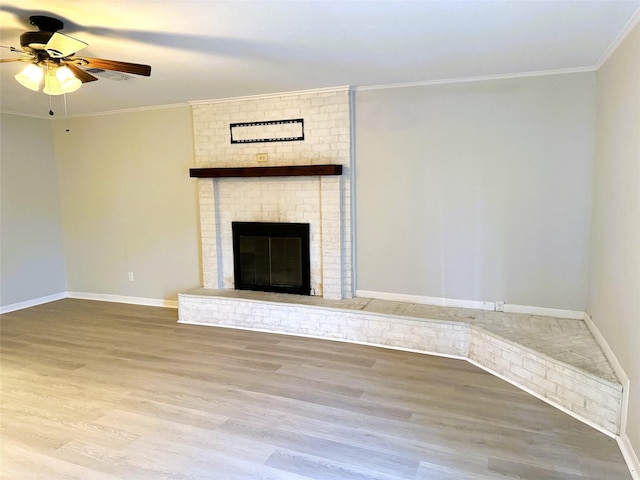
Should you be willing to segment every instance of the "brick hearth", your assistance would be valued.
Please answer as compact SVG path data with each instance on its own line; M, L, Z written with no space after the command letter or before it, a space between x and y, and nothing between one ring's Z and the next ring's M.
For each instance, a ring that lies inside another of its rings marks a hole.
M431 306L362 298L332 301L314 297L229 290L196 289L179 295L179 322L291 334L374 345L466 359L608 434L619 434L622 408L622 387L605 357L583 321L478 310ZM571 346L567 347L566 338L571 338Z

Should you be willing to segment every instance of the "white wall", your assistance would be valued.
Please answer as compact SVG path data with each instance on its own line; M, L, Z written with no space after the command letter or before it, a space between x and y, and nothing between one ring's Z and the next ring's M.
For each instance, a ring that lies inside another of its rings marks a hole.
M595 75L588 73L489 81L356 91L356 162L357 290L480 301L500 300L513 304L583 311L586 299L587 259L595 116Z
M640 452L640 26L637 26L597 73L598 116L593 191L589 284L587 311L615 354L630 381L627 433L635 452Z
M175 301L179 291L201 285L198 249L196 180L189 178L189 169L193 164L193 144L190 107L180 107L69 119L70 132L65 132L65 121L58 121L53 123L59 183L69 291L93 294L123 296L169 301ZM128 281L128 272L134 272L134 282Z
M48 120L1 114L0 187L0 306L6 306L64 293L66 286L57 180L51 126Z

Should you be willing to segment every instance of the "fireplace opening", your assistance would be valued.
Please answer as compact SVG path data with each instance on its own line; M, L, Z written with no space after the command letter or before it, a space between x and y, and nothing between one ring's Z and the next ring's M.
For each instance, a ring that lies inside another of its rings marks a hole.
M232 222L233 240L234 276L235 289L250 290L310 295L309 228L309 224L297 223L242 222Z

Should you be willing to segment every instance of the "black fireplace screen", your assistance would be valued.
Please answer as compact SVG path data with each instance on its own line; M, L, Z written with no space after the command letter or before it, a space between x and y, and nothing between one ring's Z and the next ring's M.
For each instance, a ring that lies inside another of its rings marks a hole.
M234 279L236 289L266 291L310 295L309 228L309 224L291 223L244 222L232 222L233 237Z

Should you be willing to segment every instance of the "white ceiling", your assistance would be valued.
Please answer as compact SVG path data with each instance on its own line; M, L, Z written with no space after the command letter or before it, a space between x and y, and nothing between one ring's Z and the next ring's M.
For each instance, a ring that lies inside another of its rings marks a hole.
M0 2L0 45L19 47L19 34L36 29L28 24L28 16L42 13L65 21L63 32L89 43L82 55L152 65L152 77L136 77L122 82L104 78L66 96L70 115L175 104L192 101L348 85L356 87L590 68L596 67L640 6L640 0L519 1L376 1L364 0L276 1L148 0L138 1L90 0L13 0ZM22 62L1 64L0 103L2 111L47 117L50 96L21 87L12 77L25 66ZM55 113L63 112L61 97L52 97ZM2 59L15 54L6 49L0 49Z

